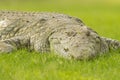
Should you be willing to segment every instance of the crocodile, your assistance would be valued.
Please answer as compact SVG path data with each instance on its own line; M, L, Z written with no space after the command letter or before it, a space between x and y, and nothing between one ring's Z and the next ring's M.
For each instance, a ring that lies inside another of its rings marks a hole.
M108 52L112 49L116 49L120 48L120 42L117 40L112 39L110 38L106 38L101 36L100 37L98 33L85 25L81 19L67 15L58 13L46 12L32 12L12 11L0 11L0 53L11 53L12 51L25 48L29 50L30 51L36 51L40 53L52 52L59 55L69 59L73 58L78 60L91 59L92 59L98 55Z

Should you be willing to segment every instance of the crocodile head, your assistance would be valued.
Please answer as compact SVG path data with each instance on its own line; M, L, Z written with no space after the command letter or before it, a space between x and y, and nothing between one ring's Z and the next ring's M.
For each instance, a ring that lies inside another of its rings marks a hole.
M67 58L73 58L82 60L85 59L89 59L93 57L100 52L101 48L100 49L101 45L101 40L97 33L89 28L85 27L87 26L73 25L68 25L63 28L58 30L52 34L49 38L51 49L51 51L55 51L54 52L63 56Z

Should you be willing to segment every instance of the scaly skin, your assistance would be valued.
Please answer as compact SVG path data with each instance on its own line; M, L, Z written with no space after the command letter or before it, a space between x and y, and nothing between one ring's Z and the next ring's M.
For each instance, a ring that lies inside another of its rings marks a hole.
M90 59L101 53L107 52L111 49L116 49L120 47L120 42L116 40L109 39L107 38L101 37L94 31L86 26L80 19L62 14L54 13L35 13L25 12L5 11L0 11L0 52L2 52L7 53L17 49L24 48L26 48L30 50L34 50L40 52L40 53L49 52L53 52L57 54L61 55L66 58L73 58L82 60L83 59Z

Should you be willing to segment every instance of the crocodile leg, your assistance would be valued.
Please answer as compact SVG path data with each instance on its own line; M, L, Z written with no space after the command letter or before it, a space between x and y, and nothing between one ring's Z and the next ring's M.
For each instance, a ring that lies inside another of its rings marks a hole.
M22 36L17 36L19 37L14 37L9 39L1 40L0 43L0 53L8 53L13 51L14 50L22 48L28 48L30 46L29 42L29 38Z

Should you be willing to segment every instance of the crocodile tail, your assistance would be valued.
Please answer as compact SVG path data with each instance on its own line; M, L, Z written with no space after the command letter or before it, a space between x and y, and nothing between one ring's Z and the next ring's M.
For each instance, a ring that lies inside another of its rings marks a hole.
M104 40L106 42L109 49L109 50L114 49L119 49L120 47L120 41L113 39L109 38L101 37L103 41Z

